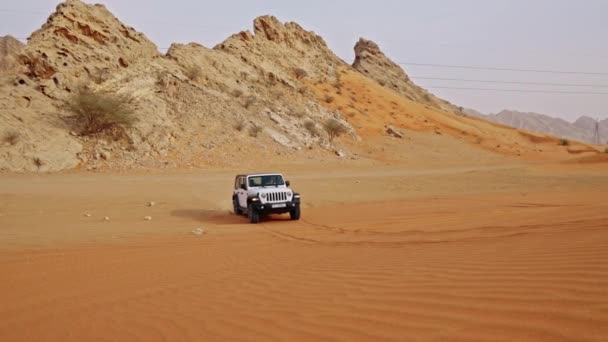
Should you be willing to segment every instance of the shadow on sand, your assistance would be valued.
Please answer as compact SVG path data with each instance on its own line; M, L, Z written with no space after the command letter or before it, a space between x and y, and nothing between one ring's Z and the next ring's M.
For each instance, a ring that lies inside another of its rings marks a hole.
M181 210L173 210L171 213L172 216L218 225L224 225L245 224L249 223L247 216L238 216L227 210L214 210L192 209L183 209ZM289 215L271 215L261 217L261 222L284 221L289 221Z
M247 222L245 217L235 215L231 212L227 210L214 210L192 209L184 209L180 210L174 210L170 213L174 216L197 221L204 222L217 225L229 225L245 223Z

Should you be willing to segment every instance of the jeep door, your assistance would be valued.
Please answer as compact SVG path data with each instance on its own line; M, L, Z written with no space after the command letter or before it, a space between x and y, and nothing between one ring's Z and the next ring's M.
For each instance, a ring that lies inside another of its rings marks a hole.
M248 191L243 189L243 185L247 186L247 178L244 176L240 177L239 177L238 181L237 196L239 206L246 209L247 205Z

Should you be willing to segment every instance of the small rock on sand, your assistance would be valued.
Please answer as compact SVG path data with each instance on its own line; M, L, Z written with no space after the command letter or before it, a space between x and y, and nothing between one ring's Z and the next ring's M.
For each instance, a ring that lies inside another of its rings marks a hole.
M85 213L84 216L86 217L90 217L93 216L89 213Z
M152 219L152 217L150 216L146 216L145 215L144 220L149 221L153 220Z
M105 216L104 219L106 221L110 221L110 217L109 216Z
M202 228L199 228L195 229L191 232L195 235L202 235L204 234L204 230Z
M148 203L148 207L152 207L156 205L157 204L153 201L151 201Z

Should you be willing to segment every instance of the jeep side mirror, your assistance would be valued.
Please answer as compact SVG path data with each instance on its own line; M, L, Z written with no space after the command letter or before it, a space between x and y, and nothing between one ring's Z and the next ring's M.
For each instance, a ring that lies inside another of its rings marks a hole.
M290 185L290 181L286 181L285 183L288 188Z
M246 184L241 184L240 188L243 190L247 190Z

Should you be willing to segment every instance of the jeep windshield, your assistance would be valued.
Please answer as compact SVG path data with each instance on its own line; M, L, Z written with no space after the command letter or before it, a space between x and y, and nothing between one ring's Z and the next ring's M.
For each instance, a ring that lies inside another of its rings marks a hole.
M261 175L259 176L250 176L248 182L250 187L267 187L272 186L276 187L285 185L282 175Z

